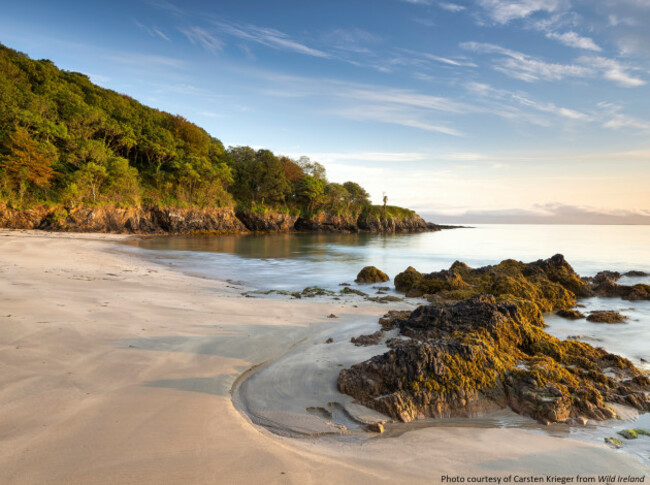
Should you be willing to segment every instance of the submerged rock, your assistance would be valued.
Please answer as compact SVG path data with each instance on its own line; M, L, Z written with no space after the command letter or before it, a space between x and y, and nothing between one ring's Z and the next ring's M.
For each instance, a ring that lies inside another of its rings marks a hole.
M644 429L638 428L636 429L624 429L616 432L625 439L632 440L636 439L640 436L650 436L650 432Z
M430 305L418 307L406 318L401 314L389 314L381 321L384 328L391 326L398 329L400 337L389 341L390 351L341 371L337 381L339 390L354 397L360 403L399 420L408 421L422 417L468 416L494 409L507 407L544 423L563 421L573 418L608 419L617 415L607 403L624 404L643 411L650 410L650 381L627 360L582 342L559 340L543 331L543 321L538 308L517 295L500 302L492 295L478 295L451 305ZM564 295L563 291L549 284L551 280L538 274L538 281L555 295ZM521 263L512 262L513 274L521 275ZM464 269L455 264L458 274L477 270ZM538 265L540 273L547 274L542 265ZM483 273L492 280L489 269Z
M576 310L572 309L562 309L555 312L560 317L571 320L576 320L585 318L584 314Z
M587 322L588 321L596 323L602 323L615 324L624 323L628 319L626 316L619 313L615 311L592 311L587 318Z
M613 437L608 437L604 439L605 443L609 444L611 446L616 449L620 449L623 445L623 443L620 439Z
M346 287L340 290L341 295L342 294L354 294L365 297L369 295L368 294L360 290L352 288Z
M390 279L385 273L374 266L366 266L359 272L357 276L355 281L358 283L377 283L389 281Z
M650 276L647 272L636 270L632 270L623 274L623 276L632 277L643 277Z

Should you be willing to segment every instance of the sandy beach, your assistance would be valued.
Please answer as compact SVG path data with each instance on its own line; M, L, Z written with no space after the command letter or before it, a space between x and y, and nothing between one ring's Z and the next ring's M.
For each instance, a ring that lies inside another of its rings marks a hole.
M612 474L641 476L650 470L637 459L606 447L516 429L450 428L425 428L395 437L379 437L361 442L341 442L316 438L298 439L278 436L254 424L234 407L230 391L235 380L250 367L276 358L315 329L327 328L357 319L375 319L386 312L386 306L370 303L354 305L323 300L274 298L246 298L229 283L187 275L138 257L135 252L114 251L115 244L128 236L56 234L0 230L0 484L109 484L404 483L439 483L443 474L469 476ZM335 320L326 318L333 311L341 318Z

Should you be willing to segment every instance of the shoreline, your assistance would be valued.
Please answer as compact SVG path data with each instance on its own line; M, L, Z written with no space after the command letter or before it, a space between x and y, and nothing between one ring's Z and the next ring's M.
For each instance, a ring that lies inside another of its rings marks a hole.
M648 473L648 468L634 458L601 446L514 429L450 427L413 430L400 436L345 443L324 440L283 438L253 424L234 407L229 391L246 370L269 359L311 333L310 327L322 328L361 318L376 318L387 311L386 305L337 303L337 322L326 319L333 307L331 301L246 298L221 281L190 276L131 254L114 251L115 243L135 236L0 230L0 412L4 418L0 426L0 483L318 483L347 482L436 483L442 474L488 475L567 473Z

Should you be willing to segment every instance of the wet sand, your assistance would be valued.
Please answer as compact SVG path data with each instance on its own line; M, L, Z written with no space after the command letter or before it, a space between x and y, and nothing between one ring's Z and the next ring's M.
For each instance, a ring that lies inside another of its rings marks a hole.
M291 438L277 435L255 424L234 406L229 392L238 377L254 366L286 354L298 342L331 332L336 344L337 329L357 321L371 321L385 312L387 306L358 301L333 305L331 300L292 300L281 298L246 298L229 283L193 277L114 250L115 243L126 236L53 234L0 230L0 484L239 483L438 483L442 474L472 475L612 473L641 475L650 471L634 458L604 447L517 429L491 429L467 427L426 428L391 437L344 442L323 438ZM330 312L341 318L327 319Z

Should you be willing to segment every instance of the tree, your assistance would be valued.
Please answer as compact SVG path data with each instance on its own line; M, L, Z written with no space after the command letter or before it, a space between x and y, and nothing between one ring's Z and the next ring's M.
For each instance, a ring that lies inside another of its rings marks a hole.
M315 208L319 206L323 202L325 183L321 180L309 175L305 175L296 185L296 192L299 203L300 202L306 207L308 212L313 212Z
M10 181L9 185L18 196L19 202L22 204L27 189L47 187L55 173L51 165L58 159L56 149L48 142L40 143L32 138L28 130L20 127L10 136L8 145L9 151L8 155L0 158L0 170Z
M324 194L327 201L326 202L329 208L336 211L348 205L349 193L343 185L336 183L328 183L324 189Z
M362 187L358 184L354 182L348 181L343 184L343 187L347 190L349 195L348 202L351 204L367 205L370 204L370 197L367 191Z
M303 169L304 173L313 177L318 180L326 182L327 180L326 175L326 171L325 167L321 164L317 162L312 162L309 157L305 156L301 156L298 161L298 165Z
M100 197L101 189L108 176L108 172L105 166L92 162L85 165L75 173L74 177L75 183L79 190L83 201L96 203Z

